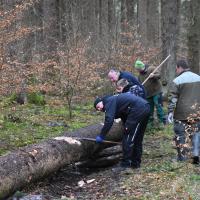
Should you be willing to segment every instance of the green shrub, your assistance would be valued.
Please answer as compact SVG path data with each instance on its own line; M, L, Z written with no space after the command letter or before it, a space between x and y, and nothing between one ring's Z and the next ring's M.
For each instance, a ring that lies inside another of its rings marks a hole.
M12 95L7 96L0 100L2 106L9 106L13 104L13 103L17 101L17 94L15 93L10 94Z
M28 94L28 102L32 104L39 105L45 105L46 104L44 96L40 93L38 92L35 92Z

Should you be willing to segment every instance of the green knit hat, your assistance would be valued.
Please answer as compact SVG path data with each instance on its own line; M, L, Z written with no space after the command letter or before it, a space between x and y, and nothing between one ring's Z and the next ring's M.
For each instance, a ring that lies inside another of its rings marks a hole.
M145 67L145 65L142 61L138 60L134 63L136 64L134 65L136 69L144 69Z

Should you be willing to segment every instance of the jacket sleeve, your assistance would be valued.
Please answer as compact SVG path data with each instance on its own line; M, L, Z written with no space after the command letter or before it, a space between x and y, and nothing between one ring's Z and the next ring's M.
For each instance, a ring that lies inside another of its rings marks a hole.
M159 70L155 71L153 74L155 75L151 78L154 79L160 79L161 77ZM151 73L156 69L155 67L151 67L150 69L149 76L150 74Z
M178 99L178 85L177 85L173 82L172 86L169 93L168 100L168 113L173 112L175 109Z
M111 128L113 124L115 118L116 106L116 99L113 99L113 100L107 103L105 109L105 116L104 125L102 129L100 134L104 136L106 136L109 131Z

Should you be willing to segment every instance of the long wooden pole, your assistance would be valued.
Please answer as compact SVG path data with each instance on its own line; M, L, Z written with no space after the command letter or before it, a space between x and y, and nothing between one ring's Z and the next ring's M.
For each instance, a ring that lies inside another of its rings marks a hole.
M171 55L169 54L161 63L160 65L156 67L150 75L146 78L142 84L143 86L150 78L151 74L152 74L158 70L169 58Z

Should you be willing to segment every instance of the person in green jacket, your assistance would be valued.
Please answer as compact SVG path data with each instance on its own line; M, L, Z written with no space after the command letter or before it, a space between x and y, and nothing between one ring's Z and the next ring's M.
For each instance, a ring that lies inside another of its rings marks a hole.
M165 125L166 121L162 105L162 86L160 80L161 76L159 71L155 71L153 74L153 72L155 68L154 66L150 66L146 64L139 60L138 59L135 63L134 67L138 70L139 74L138 78L141 83L144 82L150 75L150 77L144 84L145 89L147 94L147 100L149 101L150 105L150 116L149 121L150 125L153 125L154 119L154 108L156 108L157 113L157 117L159 122L161 126Z

